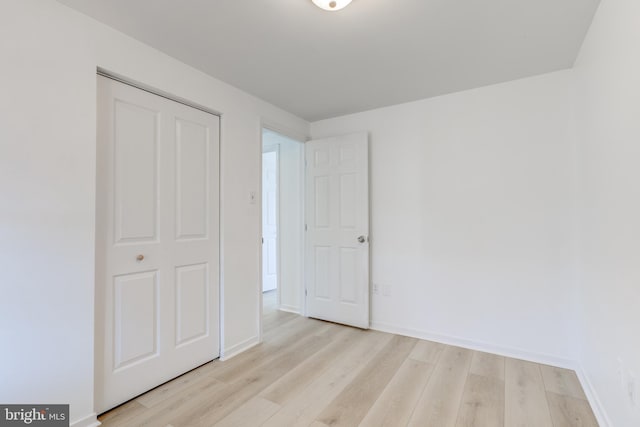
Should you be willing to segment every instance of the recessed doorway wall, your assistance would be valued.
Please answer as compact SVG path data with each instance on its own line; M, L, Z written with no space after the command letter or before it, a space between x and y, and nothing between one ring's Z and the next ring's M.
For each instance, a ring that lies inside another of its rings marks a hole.
M277 292L277 309L301 314L303 310L303 239L304 225L303 221L304 159L304 143L265 128L262 133L263 146L262 207L263 248L262 253L262 292Z

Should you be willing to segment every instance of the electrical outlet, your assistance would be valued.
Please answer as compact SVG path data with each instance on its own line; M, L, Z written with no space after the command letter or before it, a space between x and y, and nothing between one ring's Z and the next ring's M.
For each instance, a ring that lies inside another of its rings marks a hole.
M250 191L249 194L249 203L253 205L254 204L256 204L256 191Z
M375 283L374 282L372 287L373 289L373 294L376 294L376 296L379 292L379 285Z

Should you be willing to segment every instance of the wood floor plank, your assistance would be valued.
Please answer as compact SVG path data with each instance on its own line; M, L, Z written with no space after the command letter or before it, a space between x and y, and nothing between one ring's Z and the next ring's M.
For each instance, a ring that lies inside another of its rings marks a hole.
M436 365L442 352L446 345L442 344L423 340L419 340L413 350L409 356L409 358L431 364Z
M278 311L274 314L271 314L263 318L263 333L267 334L290 321L296 320L297 315L286 312Z
M357 330L353 328L342 328L340 331L336 332L332 338L332 342L320 351L293 369L288 372L282 377L265 389L260 395L267 399L279 404L284 404L291 398L301 392L327 369L342 353L345 349L349 348L363 338L363 335Z
M376 401L360 424L360 427L393 427L406 425L410 418L414 408L434 368L433 364L407 358Z
M98 417L98 419L104 426L116 426L131 425L131 420L138 416L148 413L148 409L135 400L132 400Z
M280 409L280 405L277 404L263 398L256 396L245 403L232 412L215 425L218 427L253 427L262 425L263 423Z
M314 330L314 326L305 321L303 317L297 317L294 321L288 322L270 333L264 335L264 341L261 343L225 361L217 361L222 365L218 369L217 376L223 376L227 374L231 377L230 371L243 372L252 367L265 356L276 349L285 347L290 343Z
M473 374L469 374L466 381L458 417L455 427L471 427L475 426L490 427L504 427L505 384L503 380L492 376L485 376Z
M485 376L498 379L504 381L505 363L505 357L477 351L474 352L470 368L470 373L477 375Z
M264 304L262 320L263 333L267 333L272 330L295 318L297 315L293 313L278 310L277 297L277 291L270 291L263 294L263 306Z
M103 422L103 426L108 427L153 426L165 426L169 424L180 426L172 421L183 414L188 414L207 404L210 399L214 399L227 385L210 376L207 378L194 384L188 389L179 394L174 395L168 398L159 405L152 409L137 413L135 416L121 420L107 420Z
M455 425L466 379L468 374L473 352L469 350L451 346L447 346L443 351L437 364L419 400L408 425L418 427L431 426L435 427Z
M372 359L356 377L329 405L316 419L330 426L345 426L352 427L358 425L373 404L407 357L417 342L414 338L394 336L386 346Z
M549 404L552 419L555 427L599 427L596 419L587 401L582 399L558 394L551 392L547 392L547 397Z
M575 372L571 370L548 366L549 365L540 365L542 375L546 390L558 394L586 400L586 396Z
M201 392L191 393L179 400L169 399L159 411L154 411L146 416L135 420L135 425L143 425L158 426L170 423L177 427L203 425L210 425L220 420L252 397L286 371L289 366L295 366L297 360L307 357L325 344L327 338L320 339L311 335L290 346L291 354L280 358L256 370L248 370L241 375L237 376L231 384L222 383L212 375L209 382L214 381L221 385Z
M362 331L364 339L356 344L352 348L342 352L340 356L333 365L298 395L291 399L271 418L262 427L306 427L313 423L316 418L330 403L335 397L343 391L374 357L380 351L391 341L393 335L374 331Z
M151 408L161 403L172 396L180 393L192 386L195 382L202 381L216 369L221 364L217 360L206 364L183 375L152 390L137 398L137 402L148 408Z
M231 384L221 383L224 386L208 394L206 400L199 396L195 400L199 403L191 404L190 402L188 411L173 412L167 416L170 422L176 427L188 427L207 424L212 425L219 421L251 398L254 394L248 389L244 387L248 384L241 382L235 382ZM211 413L211 422L205 421L206 414ZM220 409L222 402L227 404L226 408Z
M215 377L224 382L230 382L249 371L269 363L288 352L290 348L311 335L318 335L322 329L334 327L334 325L319 321L308 319L312 322L303 322L282 330L280 335L271 337L269 341L258 345L226 362L216 371Z
M189 415L178 420L180 425L193 427L202 426L210 426L223 418L245 402L255 396L279 378L325 346L330 339L326 337L319 337L311 335L290 346L289 351L281 354L270 362L248 371L240 375L207 406L194 411Z
M507 358L505 369L505 425L523 427L553 427L539 365L531 362Z

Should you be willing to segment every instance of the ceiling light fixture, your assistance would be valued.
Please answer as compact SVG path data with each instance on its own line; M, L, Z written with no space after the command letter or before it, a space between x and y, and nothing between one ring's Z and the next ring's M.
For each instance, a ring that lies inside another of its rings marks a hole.
M314 4L322 9L329 11L336 11L342 9L351 3L352 0L312 0Z

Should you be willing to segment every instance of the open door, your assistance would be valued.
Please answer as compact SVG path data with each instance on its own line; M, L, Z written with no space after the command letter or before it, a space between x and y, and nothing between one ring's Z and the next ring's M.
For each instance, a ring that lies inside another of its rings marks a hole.
M369 328L369 199L368 176L368 137L366 132L306 142L306 269L306 307L308 316L362 328Z

